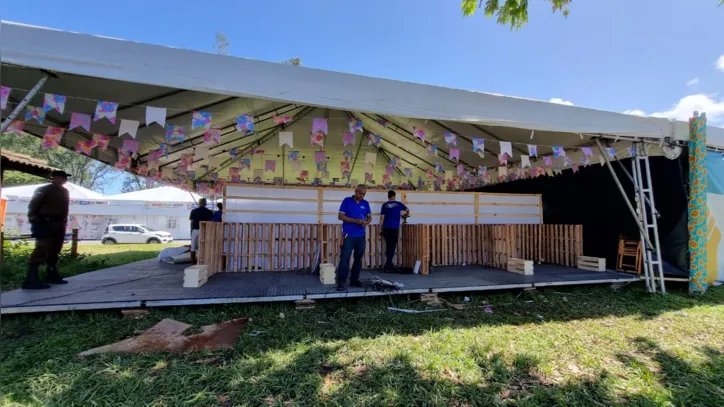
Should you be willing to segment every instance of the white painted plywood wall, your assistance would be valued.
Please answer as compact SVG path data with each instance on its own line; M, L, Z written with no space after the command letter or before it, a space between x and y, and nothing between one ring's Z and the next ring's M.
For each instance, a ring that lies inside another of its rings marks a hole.
M353 195L353 189L343 189L258 186L250 185L228 185L225 192L224 218L225 222L328 224L339 223L337 216L342 199ZM399 191L396 198L405 203L411 210L412 214L407 223L416 224L542 224L541 195L497 194L466 192ZM387 201L387 191L369 190L365 198L369 202L373 217L373 224L379 223L381 205Z

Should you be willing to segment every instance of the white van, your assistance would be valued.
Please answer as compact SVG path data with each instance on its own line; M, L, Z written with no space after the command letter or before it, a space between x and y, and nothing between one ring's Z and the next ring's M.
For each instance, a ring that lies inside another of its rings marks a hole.
M108 226L104 234L101 239L102 244L106 245L119 244L154 244L169 243L173 241L172 235L167 232L155 230L149 227L135 224L114 224Z

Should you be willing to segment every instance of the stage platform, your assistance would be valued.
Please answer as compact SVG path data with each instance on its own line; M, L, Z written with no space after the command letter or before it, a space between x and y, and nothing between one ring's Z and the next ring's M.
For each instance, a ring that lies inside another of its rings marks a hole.
M285 272L259 272L221 273L214 276L201 288L182 288L183 270L188 265L167 265L152 259L79 275L68 279L69 284L38 291L18 290L2 293L0 300L2 314L13 314L86 310L242 303L251 303L389 295L390 293L350 287L347 292L337 292L334 286L321 285L318 276L291 271ZM638 276L613 272L595 272L554 265L535 265L535 276L526 276L481 266L464 266L432 267L429 275L411 275L387 274L372 270L363 271L362 280L368 280L376 276L404 284L403 289L393 294L464 292L516 289L553 286L639 282Z

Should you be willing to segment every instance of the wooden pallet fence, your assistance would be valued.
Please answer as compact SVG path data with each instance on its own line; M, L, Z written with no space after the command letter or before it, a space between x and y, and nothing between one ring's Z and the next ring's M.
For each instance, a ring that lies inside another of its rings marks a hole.
M506 270L510 258L576 267L578 258L582 253L582 225L489 225L416 224L402 226L395 263L399 266L412 267L418 259L422 262L421 274L427 274L430 265L445 266L477 264ZM322 263L338 264L341 253L342 227L338 224L209 223L202 223L199 253L200 264L207 265L211 273L223 271L280 271L305 269L312 265L317 249ZM363 259L363 268L380 268L384 266L386 257L384 240L380 237L380 225L369 225L366 234L366 250Z

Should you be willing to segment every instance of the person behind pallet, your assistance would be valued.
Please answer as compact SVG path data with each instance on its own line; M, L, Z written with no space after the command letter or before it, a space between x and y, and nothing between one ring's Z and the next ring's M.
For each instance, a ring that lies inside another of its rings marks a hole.
M381 208L381 217L380 222L382 229L380 235L384 238L386 246L386 256L385 271L390 272L394 272L393 260L398 242L400 225L402 216L409 216L409 209L403 203L396 200L396 192L391 189L388 193L388 202L384 203Z
M366 226L370 224L371 220L371 212L369 204L364 198L367 190L364 185L358 185L355 189L354 195L343 200L339 210L338 219L343 222L342 231L342 235L343 241L341 247L341 254L337 274L337 291L345 291L345 285L350 269L349 264L351 255L353 259L350 284L355 287L363 286L359 280L362 264L362 259L365 249L365 240Z
M205 197L198 200L198 208L193 209L190 214L189 220L191 221L190 230L191 228L191 260L192 264L197 264L197 260L196 253L198 249L200 230L200 222L207 221L212 221L214 217L214 213L206 207L207 203Z
M35 240L35 247L30 257L28 273L22 289L47 289L51 287L47 284L66 284L58 272L57 265L64 241L69 212L69 193L63 185L67 182L69 174L60 170L56 170L51 173L52 183L42 186L36 190L28 206L28 218L31 230L31 235ZM39 268L43 263L47 263L47 273L46 284L39 280Z
M223 207L222 203L217 203L217 209L214 213L213 220L213 222L222 222L223 211Z

